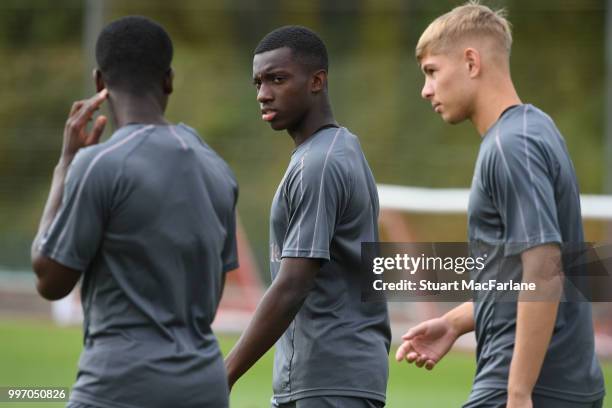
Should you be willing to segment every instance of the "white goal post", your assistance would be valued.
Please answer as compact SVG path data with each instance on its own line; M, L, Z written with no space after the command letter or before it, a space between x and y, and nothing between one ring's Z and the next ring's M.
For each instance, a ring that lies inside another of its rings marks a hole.
M467 210L469 193L469 189L449 188L431 188L378 184L380 208L405 211L417 213L465 214ZM582 194L581 201L582 218L586 220L612 220L612 195L594 195Z

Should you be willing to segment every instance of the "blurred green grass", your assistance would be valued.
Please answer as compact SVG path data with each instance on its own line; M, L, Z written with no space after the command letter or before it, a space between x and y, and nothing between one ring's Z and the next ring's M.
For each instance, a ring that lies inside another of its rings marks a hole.
M52 386L71 387L76 374L76 367L81 347L81 332L79 328L58 328L49 322L28 321L0 321L0 386ZM429 372L391 361L390 366L387 407L394 408L413 406L458 407L465 400L468 394L475 367L473 354L469 353L454 352L449 354L434 371ZM231 408L268 408L271 391L272 353L268 352L234 387L231 398ZM42 408L63 407L65 404L45 403L0 403L0 408ZM234 336L223 335L218 338L225 355L238 338ZM612 377L612 363L608 362L603 366L608 388ZM610 400L605 402L604 407L612 408Z

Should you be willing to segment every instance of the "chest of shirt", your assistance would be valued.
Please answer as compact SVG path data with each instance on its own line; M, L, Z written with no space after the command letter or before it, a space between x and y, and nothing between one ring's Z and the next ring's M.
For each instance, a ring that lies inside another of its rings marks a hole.
M468 236L470 241L481 240L490 242L502 239L504 228L503 220L498 205L495 201L492 193L487 186L487 178L495 177L490 173L490 169L486 164L486 157L480 153L475 168L470 190L467 213L468 223Z

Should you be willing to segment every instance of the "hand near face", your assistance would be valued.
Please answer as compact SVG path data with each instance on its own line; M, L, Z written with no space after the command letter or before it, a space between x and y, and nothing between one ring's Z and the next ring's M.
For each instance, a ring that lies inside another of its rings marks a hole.
M99 108L106 99L108 95L108 91L104 89L88 99L75 102L72 107L65 125L61 161L68 165L71 162L78 150L84 147L98 143L107 121L105 116L98 116L94 122L91 131L87 132L87 126L93 115Z
M400 362L405 359L409 364L414 362L417 367L424 367L429 370L433 369L435 366L450 349L458 337L458 333L456 331L447 320L441 317L423 322L412 328L402 336L403 342L398 349L396 353L396 360Z

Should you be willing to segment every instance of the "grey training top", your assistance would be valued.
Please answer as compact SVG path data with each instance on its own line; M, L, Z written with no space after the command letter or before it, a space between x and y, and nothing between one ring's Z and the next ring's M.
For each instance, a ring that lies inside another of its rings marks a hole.
M544 243L581 244L583 240L579 193L575 172L564 141L550 117L532 105L518 105L508 109L483 137L472 183L468 209L469 239L475 256L489 255L485 268L473 277L478 281L496 280L520 282L522 277L521 252ZM555 328L534 393L572 401L593 401L602 397L604 392L603 376L594 351L594 339L590 302L561 302ZM516 302L495 301L495 292L490 292L474 303L477 345L477 372L472 389L506 389L515 339L516 319Z
M270 245L271 271L273 279L278 274L282 258L293 257L322 259L322 265L315 281L315 285L292 323L276 345L273 380L274 398L278 404L307 397L327 395L352 396L384 401L386 392L390 331L386 303L365 303L361 301L360 261L361 242L377 242L378 196L374 179L356 136L344 128L331 127L320 130L294 150L287 170L275 194L271 209Z
M69 169L60 210L42 244L42 253L64 265L83 272L82 301L84 312L85 343L71 400L101 407L228 407L228 389L222 357L211 326L221 295L223 273L237 267L235 212L237 184L228 166L212 149L202 142L194 130L183 125L161 126L136 124L121 127L107 142L80 150Z

